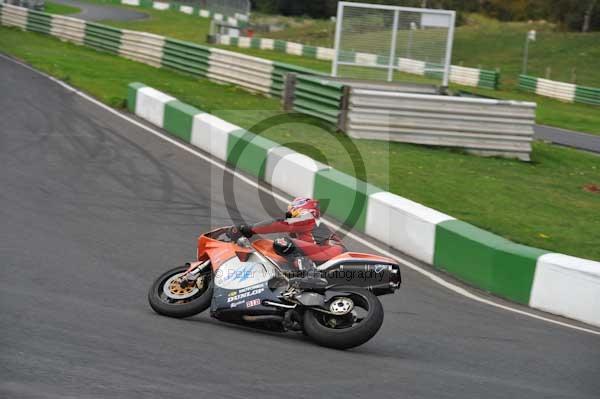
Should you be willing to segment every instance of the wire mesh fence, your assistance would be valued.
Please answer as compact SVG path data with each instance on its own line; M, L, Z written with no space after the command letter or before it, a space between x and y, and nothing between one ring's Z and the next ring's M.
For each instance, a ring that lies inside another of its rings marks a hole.
M409 8L358 3L339 2L335 42L335 55L332 74L336 76L389 81L396 80L402 72L414 73L439 81L446 85L448 80L455 15L453 11Z

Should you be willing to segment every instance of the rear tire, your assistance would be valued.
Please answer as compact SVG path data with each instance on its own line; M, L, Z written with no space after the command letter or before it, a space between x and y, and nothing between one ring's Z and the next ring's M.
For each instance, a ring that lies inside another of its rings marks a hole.
M351 298L353 302L358 303L363 307L368 307L366 316L357 323L345 328L332 328L324 323L328 315L315 310L307 309L304 314L303 322L304 330L308 336L312 338L316 343L323 346L338 349L347 349L361 345L371 339L378 331L383 323L384 315L382 304L375 295L368 290L352 288L338 290L348 293L347 297Z
M148 295L148 301L153 310L157 313L165 316L177 318L183 318L192 316L202 312L209 308L211 304L213 289L212 275L208 274L209 281L205 282L206 286L189 298L183 299L178 301L166 296L164 292L164 287L173 277L186 271L187 266L180 266L164 273L155 280L149 290Z

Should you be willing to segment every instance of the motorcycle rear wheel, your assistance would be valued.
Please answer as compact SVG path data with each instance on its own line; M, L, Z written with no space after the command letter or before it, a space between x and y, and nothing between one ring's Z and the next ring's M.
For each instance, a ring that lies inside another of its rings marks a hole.
M349 294L335 297L329 303L338 299L349 298L353 304L354 308L350 314L339 316L334 316L309 308L304 314L303 325L305 333L317 343L322 346L338 349L347 349L361 345L371 339L378 332L383 322L384 314L382 304L375 295L369 291L352 287L345 289L337 288L335 289ZM354 310L367 314L359 318Z
M150 305L155 312L165 316L177 318L183 318L192 316L202 312L209 308L211 304L213 289L213 283L211 273L204 274L204 282L201 288L197 286L183 287L177 283L176 278L187 270L187 266L180 266L167 271L157 278L150 287L148 294L148 300Z

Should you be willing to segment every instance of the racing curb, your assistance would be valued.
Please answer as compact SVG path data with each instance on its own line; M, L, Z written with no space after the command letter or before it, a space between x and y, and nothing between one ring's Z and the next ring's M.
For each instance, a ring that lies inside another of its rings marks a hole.
M470 284L496 295L537 309L564 316L600 327L600 263L518 244L422 205L366 183L265 138L254 134L198 109L180 102L172 97L136 81L128 86L127 107L134 114L243 171L293 196L315 197L326 204L326 213L347 225L436 268L445 271Z

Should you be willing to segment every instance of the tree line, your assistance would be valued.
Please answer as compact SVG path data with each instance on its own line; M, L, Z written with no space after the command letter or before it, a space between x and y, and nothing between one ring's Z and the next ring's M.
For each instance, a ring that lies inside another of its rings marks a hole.
M458 12L458 19L460 23L462 13L469 12L477 12L504 21L548 20L555 23L564 30L588 32L594 30L600 30L600 0L357 0L357 2L417 7L439 8L455 10ZM280 14L288 16L296 16L305 15L315 18L328 18L336 15L338 0L317 0L309 1L287 0L250 0L255 11L272 14Z

